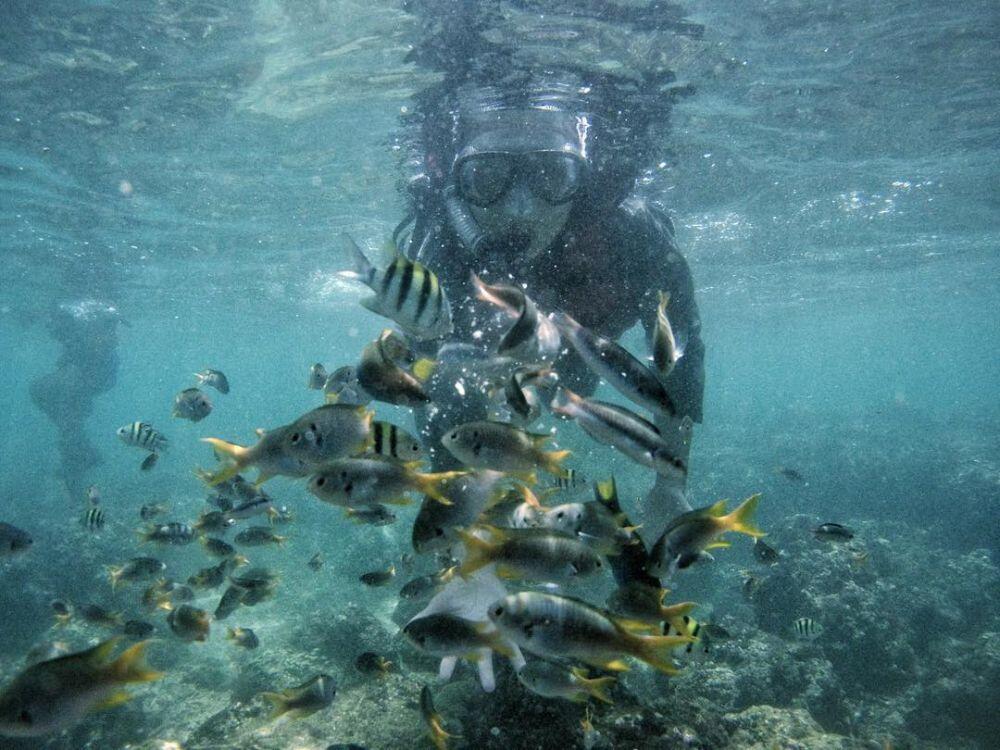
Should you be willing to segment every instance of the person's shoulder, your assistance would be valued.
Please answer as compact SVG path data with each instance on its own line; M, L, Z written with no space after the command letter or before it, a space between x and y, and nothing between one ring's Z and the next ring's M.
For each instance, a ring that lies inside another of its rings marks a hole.
M625 230L630 234L644 239L648 245L657 245L667 241L672 247L675 243L675 228L673 223L664 208L642 197L633 195L628 197L619 204L617 212L619 220Z

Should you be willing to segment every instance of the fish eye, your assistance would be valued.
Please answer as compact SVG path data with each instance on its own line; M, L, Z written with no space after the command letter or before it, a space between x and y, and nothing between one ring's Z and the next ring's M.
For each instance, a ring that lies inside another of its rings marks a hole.
M316 424L314 423L310 423L309 428L309 430L313 433L318 433L318 428Z
M439 537L444 536L444 532L442 528L438 527L434 528L435 535Z
M504 607L501 605L499 605L495 607L493 611L493 615L498 617L502 615L504 611Z
M316 486L321 487L325 485L326 480L324 476L321 476L316 479Z
M561 511L556 514L556 518L560 520L564 517L565 513L562 511Z
M298 443L300 439L300 434L298 433L294 433L291 437L291 443L294 444Z

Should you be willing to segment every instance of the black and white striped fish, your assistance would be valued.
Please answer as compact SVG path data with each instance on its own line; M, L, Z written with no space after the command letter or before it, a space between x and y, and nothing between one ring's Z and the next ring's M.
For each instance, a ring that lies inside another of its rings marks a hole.
M124 444L140 448L155 453L165 450L168 444L167 438L149 424L140 421L136 421L118 428L117 435Z
M474 273L471 277L478 298L500 308L510 317L515 319L514 325L504 334L497 347L497 354L513 357L525 361L534 362L550 360L558 354L561 343L560 333L551 320L539 311L533 301L519 288L507 285L488 285Z
M423 460L424 452L420 443L417 439L395 425L384 421L373 421L372 426L372 452L381 456L406 462Z
M801 640L812 640L818 637L822 633L823 629L822 625L811 618L805 617L794 620L792 627L795 635Z
M82 526L91 532L97 532L103 529L106 520L104 511L100 507L96 506L85 510L81 519Z
M587 487L589 484L587 479L582 472L570 468L566 470L566 476L553 477L548 486L562 490L574 490L580 488Z
M367 258L354 240L345 234L354 264L354 269L338 272L342 277L363 282L375 292L374 296L362 300L361 304L371 311L394 321L407 333L420 340L428 340L443 337L453 330L450 304L436 274L421 263L413 261L397 253L393 261L383 270L376 269Z

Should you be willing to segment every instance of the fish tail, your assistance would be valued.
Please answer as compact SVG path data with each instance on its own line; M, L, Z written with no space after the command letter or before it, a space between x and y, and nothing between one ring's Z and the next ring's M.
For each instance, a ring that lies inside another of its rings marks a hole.
M562 466L562 462L571 455L571 451L567 449L547 452L542 453L542 468L556 476L565 478L569 472Z
M273 709L267 720L273 720L283 715L291 710L288 699L282 693L264 692L261 697L272 704Z
M218 456L231 460L229 465L222 468L218 471L208 475L206 482L209 486L215 486L235 476L248 461L250 449L239 445L215 438L203 438L202 442L210 443Z
M442 493L442 486L454 479L463 476L469 472L459 470L434 473L414 474L420 491L443 505L453 505L453 501Z
M106 566L106 570L109 576L113 593L116 589L119 582L125 568L121 566Z
M752 520L752 516L756 509L762 494L756 493L748 498L738 507L732 513L719 520L724 520L729 530L746 534L755 538L759 538L767 535L755 525Z
M630 635L629 639L632 649L631 653L636 657L655 669L669 675L679 674L679 671L672 662L671 653L676 648L697 641L692 637L687 635L681 636L668 635L662 636L640 636Z
M353 268L351 269L338 272L341 277L361 281L365 283L370 283L374 274L375 269L364 253L354 239L344 232L341 238L347 243Z
M588 694L596 699L609 704L613 703L607 692L613 684L617 681L615 677L588 678L585 670L579 667L571 668L571 673L576 677L580 685L585 689Z
M575 407L582 399L581 397L566 387L562 386L557 389L555 396L550 403L550 410L559 415L571 417L575 414Z
M467 530L457 528L456 533L465 546L467 553L465 559L459 567L459 574L464 577L490 564L495 545L479 537Z
M145 651L151 641L145 640L134 645L126 650L113 662L108 667L109 673L114 682L125 683L150 682L158 680L165 676L163 672L152 670L146 662L144 657Z
M440 715L435 713L428 717L427 721L430 729L431 739L437 750L447 750L447 739L458 737L449 733L444 729Z

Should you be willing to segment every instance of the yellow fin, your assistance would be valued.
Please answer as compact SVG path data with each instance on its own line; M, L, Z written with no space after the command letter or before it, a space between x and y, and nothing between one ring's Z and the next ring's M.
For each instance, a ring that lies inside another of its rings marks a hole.
M727 548L731 547L731 543L727 541L723 540L715 540L707 545L705 548L707 550L712 549L723 548Z
M631 636L630 641L631 653L636 657L655 669L669 675L679 674L678 670L671 660L670 653L673 649L698 640L690 636L681 636L666 635L662 636Z
M456 533L466 548L466 557L459 567L459 573L462 577L466 577L473 572L491 563L495 545L464 529L456 529Z
M80 654L80 657L92 665L97 666L105 665L114 649L121 639L121 636L115 636L103 642Z
M146 640L135 644L122 653L117 659L108 666L109 676L117 683L151 682L162 678L165 673L152 670L146 662L144 657L145 651L152 641Z
M598 657L584 657L583 660L600 668L610 671L616 671L621 672L630 670L628 663L621 659L607 660L603 660Z
M263 692L261 697L271 703L273 707L272 713L268 716L269 720L274 720L288 712L290 708L287 698L283 694L272 692Z
M721 517L726 515L726 505L729 500L723 499L718 501L706 509L706 515L716 517Z
M441 486L456 478L466 475L469 472L463 471L448 471L446 472L419 474L421 473L413 473L412 475L420 491L443 505L453 505L452 501L442 493Z
M492 629L491 624L483 622L475 626L476 631L483 636L484 642L490 648L494 651L508 658L513 657L513 651L508 641L497 631Z
M606 691L618 680L611 676L591 679L583 669L578 667L575 667L570 670L588 694L596 699L609 704L613 702Z
M612 475L608 480L601 482L595 482L595 491L598 499L603 503L607 504L614 500L617 496L617 490L615 478Z
M755 538L766 536L765 532L761 531L752 521L752 516L755 511L761 496L758 492L748 498L731 513L719 520L725 521L729 531L743 533Z
M535 510L542 510L542 506L538 498L527 485L522 485L518 487L526 503Z
M383 499L382 498L380 502L387 505L395 505L399 506L412 504L413 500L408 497L404 496L398 496L395 497Z
M571 455L571 450L562 450L546 452L542 453L542 468L556 476L564 478L568 476L568 471L561 465L563 461Z
M424 382L432 375L437 364L437 362L428 358L419 358L413 365L411 369L412 373L419 381Z
M132 695L123 690L113 692L98 703L94 705L93 710L97 711L110 709L126 703L132 699Z

